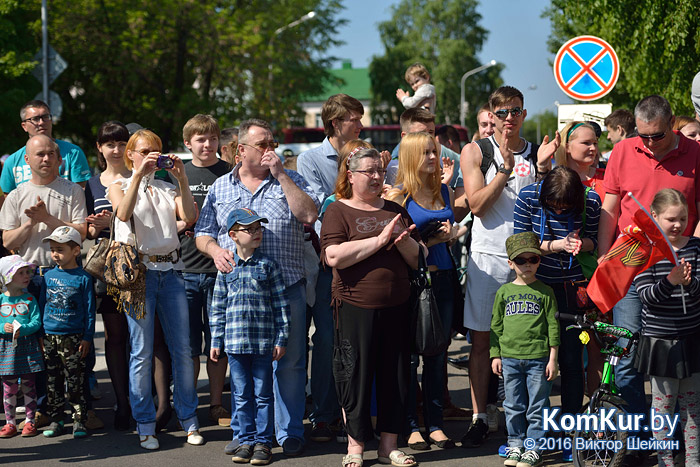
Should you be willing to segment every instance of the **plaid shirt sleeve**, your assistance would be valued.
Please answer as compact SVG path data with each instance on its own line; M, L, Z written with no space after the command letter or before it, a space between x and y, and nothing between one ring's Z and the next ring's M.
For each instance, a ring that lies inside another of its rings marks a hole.
M210 188L200 212L199 217L195 226L195 237L204 236L204 235L212 237L216 239L219 232L219 226L217 222L214 206L216 201L217 189L217 185L221 185L215 182Z
M270 286L270 293L275 322L275 327L276 333L274 346L286 347L289 334L289 330L290 310L288 301L284 294L285 288L281 272L278 266L274 262L271 268Z
M217 274L210 312L209 323L211 334L211 348L217 348L223 351L224 345L224 340L226 316L226 310L227 290L225 278L225 274L218 272Z

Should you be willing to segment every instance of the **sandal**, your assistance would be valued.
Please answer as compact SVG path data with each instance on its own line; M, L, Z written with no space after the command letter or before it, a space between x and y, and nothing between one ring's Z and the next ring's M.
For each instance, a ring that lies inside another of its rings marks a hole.
M390 465L398 467L411 467L419 465L415 460L414 456L405 453L399 450L394 450L390 452L388 457L382 456L378 456L378 462L381 464ZM406 460L410 460L410 462L406 463Z
M344 467L351 464L355 464L361 467L363 466L363 458L362 454L348 454L343 457L342 462L342 466Z

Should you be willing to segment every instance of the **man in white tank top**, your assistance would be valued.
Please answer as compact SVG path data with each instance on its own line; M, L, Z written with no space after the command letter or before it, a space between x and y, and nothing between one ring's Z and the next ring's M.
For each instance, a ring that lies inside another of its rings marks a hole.
M505 247L505 239L513 233L513 211L518 192L524 187L536 181L536 176L546 174L551 168L551 158L560 143L559 133L551 142L546 134L535 156L533 144L519 137L519 131L527 114L522 93L513 87L503 86L493 92L489 98L490 109L494 116L496 125L494 134L480 143L471 143L463 148L460 159L460 164L463 173L465 194L474 217L472 232L471 254L467 266L467 288L465 296L464 326L470 330L472 342L469 364L470 387L474 414L471 426L462 440L463 447L479 447L488 434L486 403L491 370L489 354L491 321L493 304L496 292L500 286L512 280ZM482 170L482 161L489 160L489 153L493 153L493 162Z

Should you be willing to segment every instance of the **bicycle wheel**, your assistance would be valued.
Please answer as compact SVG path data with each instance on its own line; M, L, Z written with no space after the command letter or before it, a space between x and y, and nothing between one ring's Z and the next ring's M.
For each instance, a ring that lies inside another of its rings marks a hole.
M626 453L626 440L628 436L628 431L612 431L608 429L602 430L576 431L573 445L572 446L572 455L575 467L619 467ZM626 412L624 408L614 403L607 400L602 400L594 412L600 409L613 410L616 412ZM621 444L622 448L618 450L613 446L617 440L617 447ZM584 412L587 414L591 413L589 406ZM577 441L583 445L577 448Z

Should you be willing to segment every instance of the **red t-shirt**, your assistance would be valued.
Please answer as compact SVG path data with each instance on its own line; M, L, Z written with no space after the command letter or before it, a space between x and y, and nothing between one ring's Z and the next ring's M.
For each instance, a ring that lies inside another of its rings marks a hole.
M595 172L593 177L583 182L584 186L593 188L600 197L602 203L604 200L605 194L605 190L603 184L605 169L601 168L596 168Z
M333 268L332 294L334 298L362 308L375 309L396 306L406 302L410 294L409 267L392 241L401 231L414 223L405 209L396 203L385 200L382 208L375 211L366 211L353 208L340 201L335 201L328 206L323 219L321 233L322 258L325 258L325 251L328 246L378 236L386 225L398 214L402 216L397 224L397 228L388 244L369 257L353 265L343 269ZM421 241L418 232L414 229L411 235L416 241Z
M697 204L700 200L700 189L698 175L700 175L700 144L680 136L678 145L660 161L656 160L644 145L640 137L632 137L624 140L615 145L607 165L603 184L606 192L618 195L621 201L620 213L617 226L620 231L631 223L633 214L639 209L634 200L626 194L631 192L645 208L649 209L655 195L660 189L673 188L683 193L687 200L689 210L688 225L683 235L692 235L698 220Z

